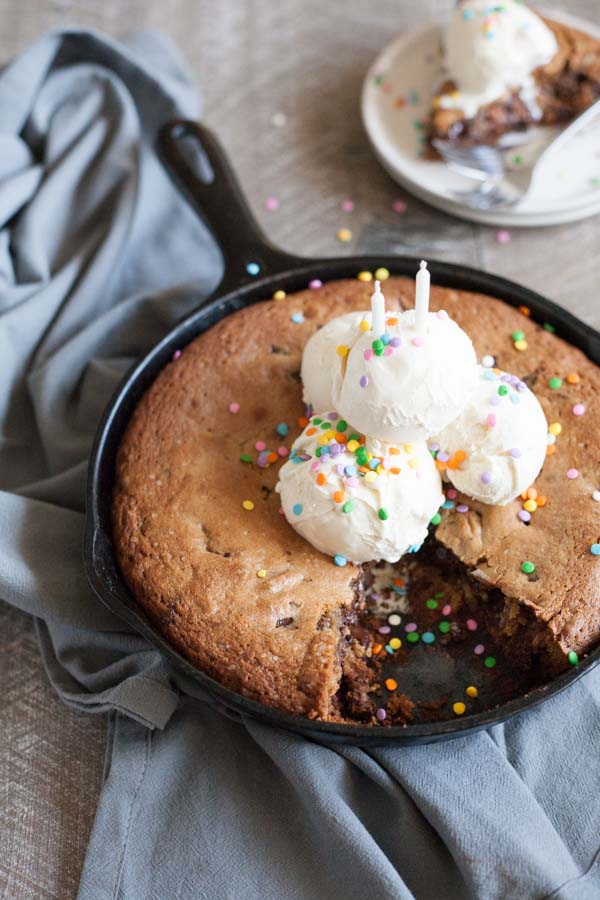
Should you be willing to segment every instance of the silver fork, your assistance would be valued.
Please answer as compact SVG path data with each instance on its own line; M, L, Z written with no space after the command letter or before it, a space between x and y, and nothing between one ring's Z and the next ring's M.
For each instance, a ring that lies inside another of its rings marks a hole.
M532 184L535 172L541 161L565 143L600 113L600 99L559 132L551 141L526 138L520 143L511 142L510 147L481 145L461 146L452 142L434 139L431 144L440 154L450 169L478 182L474 188L454 192L455 196L474 209L485 210L514 206L526 196ZM507 159L508 153L523 147L527 147L527 164L511 167ZM536 150L536 143L540 145Z

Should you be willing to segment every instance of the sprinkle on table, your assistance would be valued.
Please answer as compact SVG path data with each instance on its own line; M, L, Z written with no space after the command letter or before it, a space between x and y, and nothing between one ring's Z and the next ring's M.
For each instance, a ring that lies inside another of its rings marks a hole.
M398 613L393 613L388 616L387 622L392 626L396 626L400 625L401 621L401 617Z
M468 697L473 698L477 698L478 696L478 688L475 686L470 685L466 688L465 692Z
M386 687L388 691L395 691L397 688L397 682L392 678L387 678L385 681L385 687Z
M407 209L407 204L404 200L398 199L393 202L392 207L393 211L399 214L405 213Z
M435 634L429 631L425 631L421 636L421 640L426 644L431 644L435 642Z
M438 626L439 631L443 634L445 634L449 633L451 627L450 622L446 621L441 621Z
M536 567L534 563L530 561L524 561L521 565L521 571L525 574L529 575L535 572Z
M342 228L337 231L336 235L337 239L341 242L348 242L352 240L353 235L351 230L346 228Z
M503 229L496 232L496 241L501 244L507 244L512 239L510 234L507 230L503 230Z
M248 511L252 511L254 508L254 502L248 499L244 499L242 503L243 508Z
M279 202L276 197L270 196L265 201L265 206L266 210L271 211L277 211L279 208Z
M492 656L489 656L484 659L484 664L486 668L494 668L497 662L496 658Z
M481 655L483 654L485 650L485 646L483 644L479 644L474 647L474 651L473 652L477 655Z
M246 270L249 275L254 276L258 275L260 271L260 265L256 262L252 261L246 264Z
M384 721L386 718L386 710L383 708L378 708L375 714L378 721Z
M390 639L389 643L390 647L394 650L397 650L401 648L402 644L402 643L401 639L397 637L394 637Z
M455 715L460 716L464 714L466 710L466 706L463 702L459 701L454 703L452 708Z

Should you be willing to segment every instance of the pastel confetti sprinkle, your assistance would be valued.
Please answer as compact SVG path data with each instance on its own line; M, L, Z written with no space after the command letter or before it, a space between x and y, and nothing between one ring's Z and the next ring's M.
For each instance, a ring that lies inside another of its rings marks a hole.
M485 652L485 648L483 644L479 644L474 647L474 653L477 655L481 655Z
M181 357L182 353L182 351L178 349L174 352L172 357L172 361L176 361Z
M290 316L292 322L296 324L300 324L304 322L304 316L302 312L294 312L296 313L292 313L291 318Z
M524 561L521 565L521 571L525 574L531 574L535 572L536 567L534 563L530 561Z
M342 202L340 206L341 206L342 211L347 212L352 212L354 209L354 203L351 199L347 199L343 201Z
M600 543L593 543L590 547L590 551L592 555L596 556L600 556Z
M275 291L273 295L273 299L278 301L281 300L285 299L287 295L285 291L280 289L276 291Z
M338 230L336 235L337 239L341 242L348 242L352 240L353 235L351 229L343 228Z
M269 211L277 211L279 208L279 200L275 197L268 197L265 201L265 208Z
M425 338L421 335L417 335L411 339L411 344L412 344L417 347L421 347L423 346L425 342Z
M468 686L465 690L466 695L471 698L477 698L478 696L478 690L476 686Z
M462 702L455 702L452 708L455 715L460 716L464 714L466 710L466 705Z
M495 366L495 358L491 355L488 354L483 357L481 361L483 367L487 368L491 368Z
M407 203L403 200L399 199L393 202L392 207L393 211L399 214L405 213L407 209Z
M475 620L471 618L466 620L466 626L469 631L473 631L477 630L478 625L477 624L476 620Z
M369 384L369 380L368 376L364 375L360 377L360 379L359 383L362 388L366 388Z
M580 403L576 403L572 408L572 411L573 415L578 416L582 416L585 412L586 409L584 405Z
M577 478L579 474L578 470L575 468L570 468L566 473L566 477L571 480L573 480Z
M257 441L255 444L255 449L260 452L266 450L266 444L262 441Z
M240 408L240 404L236 402L233 402L229 404L228 408L230 413L234 414L238 413Z
M344 556L340 554L336 554L333 559L335 565L339 567L343 567L347 564L347 560Z
M319 279L313 279L309 282L308 287L311 289L318 289L322 287L323 285L322 281Z
M505 244L509 243L511 239L511 235L506 229L497 231L495 236L497 242L501 244Z
M246 266L246 270L249 275L254 276L258 275L260 271L260 265L255 262L249 262Z
M384 721L386 718L386 710L383 708L378 708L375 714L378 721Z
M266 569L259 569L256 574L258 578L262 578L261 579L266 577L267 573Z
M297 503L293 505L292 510L294 514L294 515L299 516L302 514L303 509L303 505L301 503Z
M251 500L247 499L241 502L244 509L248 511L252 511L254 508L254 504Z
M392 626L396 626L400 625L401 621L401 617L398 613L393 613L388 616L387 622ZM416 629L416 624L415 627Z

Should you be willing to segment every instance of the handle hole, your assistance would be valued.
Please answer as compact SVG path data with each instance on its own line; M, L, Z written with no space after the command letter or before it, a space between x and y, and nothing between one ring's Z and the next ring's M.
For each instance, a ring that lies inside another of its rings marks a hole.
M186 162L197 179L202 183L209 186L215 182L215 173L207 155L195 136L189 134L185 134L180 136L174 135L177 139L179 149Z

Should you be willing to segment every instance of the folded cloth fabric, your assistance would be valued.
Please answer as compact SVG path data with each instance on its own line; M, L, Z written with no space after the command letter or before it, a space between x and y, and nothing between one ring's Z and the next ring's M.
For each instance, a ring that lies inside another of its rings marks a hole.
M80 898L211 898L409 898L591 898L600 896L600 672L593 672L568 691L526 715L473 738L429 747L371 751L322 745L252 722L221 716L167 666L158 652L101 606L87 585L81 563L86 460L100 413L129 363L207 295L220 278L221 259L208 233L177 194L155 158L152 145L160 124L172 116L199 114L188 69L169 42L148 32L120 44L90 31L70 30L44 36L0 73L0 596L34 616L48 677L65 702L81 711L109 713L109 741L105 779L81 882Z

